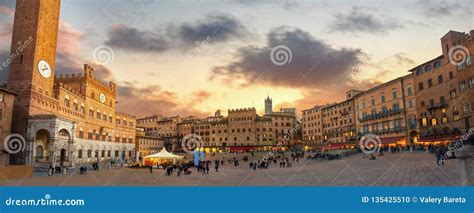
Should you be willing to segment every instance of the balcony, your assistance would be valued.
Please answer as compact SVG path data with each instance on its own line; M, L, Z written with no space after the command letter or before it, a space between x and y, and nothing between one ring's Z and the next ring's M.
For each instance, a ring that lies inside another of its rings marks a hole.
M357 119L361 122L378 119L391 116L400 114L406 111L402 109L391 109L389 110L384 111L380 112L380 110L378 113L366 115L359 118Z
M439 102L441 103L437 103L431 104L426 107L428 111L429 110L434 110L442 108L447 108L448 106L449 105L445 102Z
M394 133L400 133L404 131L405 129L401 127L396 127L394 128L382 129L370 131L365 131L359 132L358 136L363 136L367 134L371 134L380 135Z

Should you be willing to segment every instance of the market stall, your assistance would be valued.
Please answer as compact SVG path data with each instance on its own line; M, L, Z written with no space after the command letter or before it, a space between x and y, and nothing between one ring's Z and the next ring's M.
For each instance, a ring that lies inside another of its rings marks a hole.
M176 155L168 152L164 147L161 151L155 154L149 155L144 157L144 165L147 166L154 166L166 164L175 164L183 159L183 156Z

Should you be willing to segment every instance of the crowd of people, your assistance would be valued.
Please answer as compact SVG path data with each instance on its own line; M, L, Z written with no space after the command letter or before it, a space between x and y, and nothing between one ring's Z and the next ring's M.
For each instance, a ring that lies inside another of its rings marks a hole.
M272 163L275 168L291 168L293 162L298 162L302 159L321 160L334 160L349 156L350 152L343 152L337 153L320 150L321 151L314 151L306 152L302 150L297 150L289 152L276 152L269 157L264 155L264 157L260 159L255 157L255 152L239 153L232 153L234 156L226 160L225 155L219 158L219 154L214 153L210 156L212 160L201 160L196 163L193 161L180 162L176 164L165 164L160 166L165 172L165 176L172 176L175 172L178 177L191 174L193 170L197 172L197 174L209 175L212 168L217 173L226 162L233 167L240 167L240 161L249 162L249 169L253 170L269 168ZM443 146L434 146L430 145L428 148L429 152L435 156L437 165L444 165L446 160L448 159L447 148ZM363 158L367 158L370 160L377 160L376 155L383 156L385 151L394 154L402 152L402 147L385 147L380 148L377 152L370 154L364 154ZM78 169L80 174L86 174L88 170L88 166L82 166ZM94 162L89 165L92 170L99 170L100 168L98 163ZM153 166L148 166L150 173L153 173ZM114 165L116 162L110 162L110 165ZM238 158L239 155L243 158Z
M344 156L349 156L349 154L348 152L340 153L334 153L322 151L317 151L319 152L311 153L308 157L308 159L317 160L333 160L340 159Z

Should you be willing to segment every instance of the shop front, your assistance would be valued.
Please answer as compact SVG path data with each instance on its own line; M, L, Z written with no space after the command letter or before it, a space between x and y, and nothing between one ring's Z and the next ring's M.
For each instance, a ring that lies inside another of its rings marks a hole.
M426 149L430 146L440 146L438 145L444 146L448 146L451 142L459 140L462 137L458 135L445 135L443 136L432 136L428 137L416 138L414 140L415 147L419 148L420 149Z

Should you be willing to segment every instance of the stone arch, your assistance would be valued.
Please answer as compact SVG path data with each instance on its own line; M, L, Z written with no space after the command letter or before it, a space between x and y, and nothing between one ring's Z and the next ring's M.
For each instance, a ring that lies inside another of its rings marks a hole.
M68 129L63 128L58 131L57 138L57 146L56 146L59 156L58 160L61 166L64 166L66 162L70 160L70 155L71 155L70 151L72 143L72 138L71 133Z
M39 129L39 130L35 132L34 152L35 161L48 161L50 157L50 152L55 150L50 150L52 147L51 133L48 130L44 129ZM41 153L37 153L37 151L43 152Z

